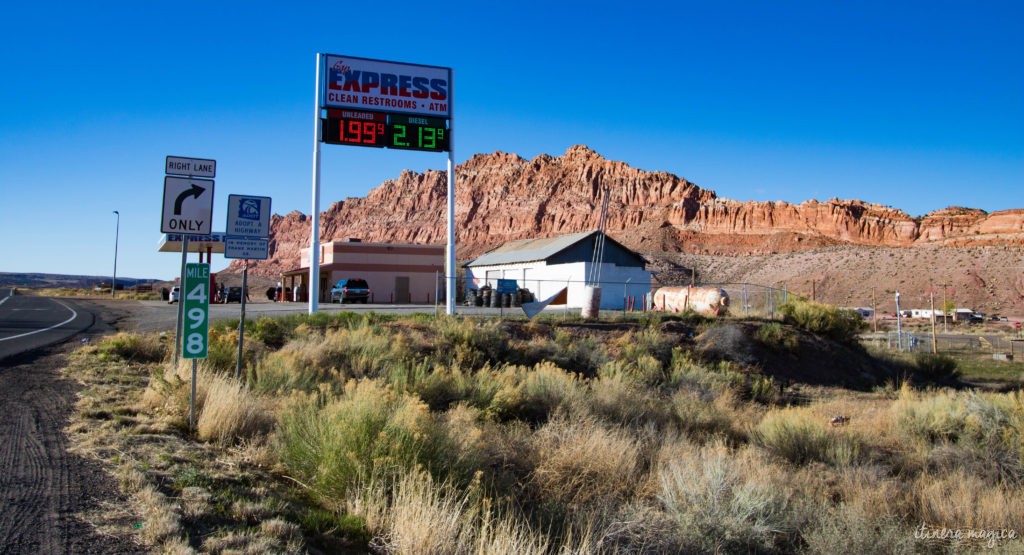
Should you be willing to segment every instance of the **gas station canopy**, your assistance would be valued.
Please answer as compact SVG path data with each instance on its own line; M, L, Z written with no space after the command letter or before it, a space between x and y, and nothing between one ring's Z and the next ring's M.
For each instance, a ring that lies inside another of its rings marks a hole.
M189 235L188 252L193 253L224 253L225 247L225 234L222 232L214 232L209 235ZM180 234L164 234L161 239L158 245L158 252L182 252L183 236Z

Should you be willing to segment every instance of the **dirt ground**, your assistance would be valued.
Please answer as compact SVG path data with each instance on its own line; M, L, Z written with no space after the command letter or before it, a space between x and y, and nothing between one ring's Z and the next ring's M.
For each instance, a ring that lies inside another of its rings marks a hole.
M143 549L130 538L131 522L122 522L125 535L111 535L99 532L82 518L85 514L128 505L112 479L98 463L69 452L69 440L64 431L74 410L79 384L62 376L60 371L67 363L67 356L81 343L83 335L67 342L0 361L0 470L0 552L9 553L143 553ZM84 337L91 339L113 330L112 326L124 316L119 312L96 305L96 322Z

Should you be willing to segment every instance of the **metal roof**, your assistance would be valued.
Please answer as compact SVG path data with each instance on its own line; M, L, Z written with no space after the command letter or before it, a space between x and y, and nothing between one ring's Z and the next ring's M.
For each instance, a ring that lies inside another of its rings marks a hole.
M545 260L585 239L599 231L588 231L579 233L548 238L529 239L510 241L466 264L465 267L531 262Z

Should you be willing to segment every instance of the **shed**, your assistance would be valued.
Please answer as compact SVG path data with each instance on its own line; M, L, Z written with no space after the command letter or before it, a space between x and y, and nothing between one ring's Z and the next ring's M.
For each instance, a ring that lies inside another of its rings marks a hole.
M592 231L547 238L527 239L508 242L465 264L467 289L478 289L485 286L496 287L498 279L511 279L517 282L518 287L528 289L539 299L547 298L564 288L568 289L568 307L583 307L586 297L585 288L593 266L595 244L603 232ZM626 297L642 298L651 292L651 273L646 270L646 260L640 255L604 234L604 250L600 267L601 309L623 309Z

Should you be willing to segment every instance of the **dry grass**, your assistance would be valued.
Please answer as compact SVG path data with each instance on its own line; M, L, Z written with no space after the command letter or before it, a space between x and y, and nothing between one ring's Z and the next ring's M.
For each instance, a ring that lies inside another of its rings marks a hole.
M179 520L166 497L151 485L145 485L135 494L133 501L136 505L142 520L140 534L142 541L147 545L155 547L165 543L176 543L181 533L181 528Z
M335 321L321 318L296 325L263 324L268 331L293 340L258 355L247 386L216 373L202 372L198 384L199 426L195 437L186 428L191 366L150 365L148 387L113 379L127 364L121 355L101 361L107 371L87 372L91 385L79 406L84 419L71 426L77 441L101 458L119 460L122 489L136 497L139 514L154 515L146 544L165 551L262 552L336 551L339 544L391 553L830 552L888 553L979 547L929 543L914 539L915 526L1024 530L1021 445L1022 395L940 391L858 393L825 388L801 389L801 407L751 401L743 380L750 370L700 359L683 345L669 345L649 327L598 341L534 323L518 331L548 335L506 337L500 326L468 320L418 321L382 326L353 316ZM118 389L134 388L129 413L112 411ZM215 532L182 542L203 521L229 522ZM313 547L304 543L324 536L340 543ZM835 414L850 417L843 427L827 424ZM549 349L564 349L558 357L536 359Z
M919 520L935 527L969 529L1005 529L1024 530L1024 499L1020 488L1010 488L988 484L978 476L969 474L960 469L944 475L920 474L912 487Z
M563 504L572 512L593 512L620 505L633 495L641 477L640 469L644 458L641 443L625 429L606 426L592 419L574 420L560 414L537 431L534 441L538 462L530 479L541 498Z
M780 485L778 477L785 472L748 448L734 452L721 442L699 447L680 440L663 446L658 461L656 479L658 484L657 497L665 511L676 524L676 533L686 550L735 552L772 549L792 528L787 508L792 493Z
M365 518L369 529L374 534L370 544L378 551L387 553L516 554L539 554L548 552L547 539L531 532L528 526L513 518L496 514L486 499L479 499L477 489L460 490L448 484L435 482L428 474L421 472L410 472L400 476L392 485L377 481L349 497L349 511Z
M798 466L814 462L822 462L837 466L847 466L862 463L868 456L868 446L860 435L842 427L832 427L822 418L803 408L786 408L770 411L751 433L752 441L769 452Z
M203 375L201 381L204 393L202 407L197 420L197 434L201 440L230 444L268 433L272 429L274 422L273 415L268 411L267 402L256 397L243 384L229 377L218 375Z

